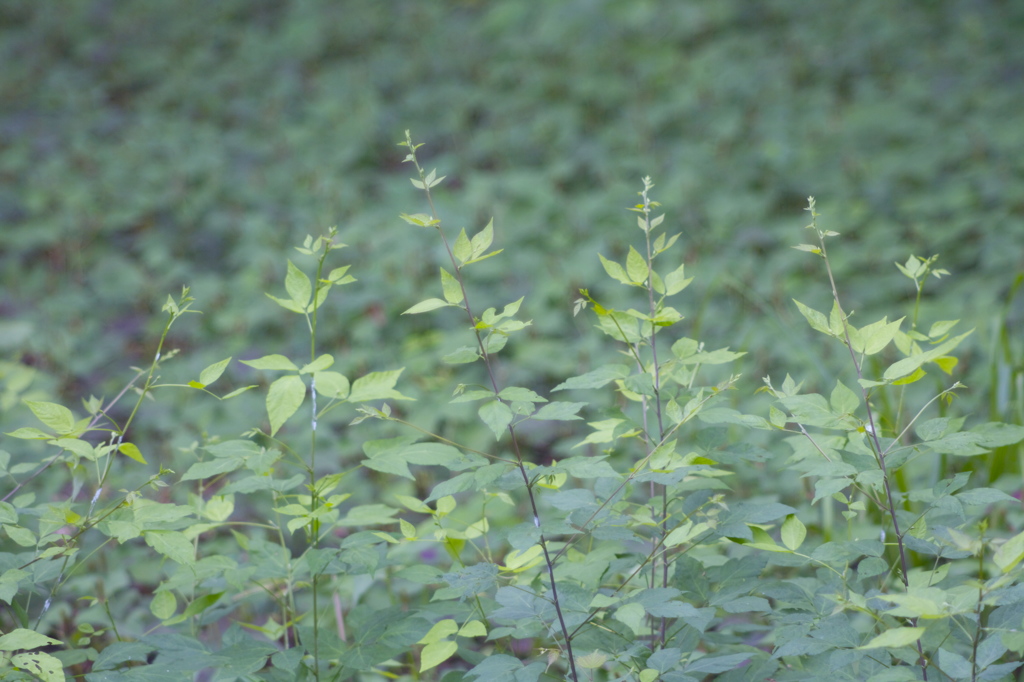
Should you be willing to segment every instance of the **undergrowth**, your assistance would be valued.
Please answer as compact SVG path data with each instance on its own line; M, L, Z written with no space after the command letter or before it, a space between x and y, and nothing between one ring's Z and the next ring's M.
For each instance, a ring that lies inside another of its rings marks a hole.
M34 397L23 400L36 421L9 434L0 461L8 488L0 502L1 666L6 679L166 680L668 680L1013 680L1024 653L1020 484L1015 477L1024 427L957 416L957 348L969 334L952 319L921 320L920 305L927 283L950 274L930 258L912 256L895 267L911 282L913 306L902 318L861 321L847 308L827 250L838 233L824 228L810 199L812 243L796 245L821 264L821 288L801 293L795 307L820 338L822 356L843 352L847 369L835 378L801 367L780 368L757 389L772 400L760 414L743 413L735 396L756 388L743 374L746 353L700 339L687 322L687 267L648 177L637 195L632 245L620 258L596 254L609 280L580 290L572 314L589 318L616 360L567 372L554 388L514 384L517 338L545 333L529 320L527 299L479 300L476 278L500 275L493 220L478 230L452 229L438 210L433 190L446 179L425 167L408 132L402 143L426 212L406 213L389 230L427 230L440 244L436 295L408 303L406 314L434 321L450 344L417 377L387 366L351 372L335 342L317 333L325 302L356 281L361 266L336 265L339 230L306 239L284 266L283 289L267 295L294 317L304 352L217 361L194 377L176 377L167 334L195 311L189 289L164 304L165 324L148 367L135 369L113 399L90 397L74 408ZM133 441L133 426L157 409L166 391L190 391L213 410L232 410L241 395L261 390L266 414L252 416L246 433L198 433L174 464L154 461L155 444ZM570 452L536 452L520 433L547 429L576 435ZM435 403L438 417L427 424L405 413L410 394ZM1019 362L1005 325L995 368ZM1013 421L1020 387L1003 392L995 407ZM469 410L483 431L451 429Z

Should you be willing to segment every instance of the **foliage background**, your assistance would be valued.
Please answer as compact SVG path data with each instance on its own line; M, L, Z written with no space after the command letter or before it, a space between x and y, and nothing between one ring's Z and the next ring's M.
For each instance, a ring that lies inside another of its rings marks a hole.
M165 296L189 284L204 314L176 326L171 344L184 350L174 378L186 380L225 355L246 358L298 348L302 339L263 292L278 287L291 246L335 223L359 283L331 300L322 317L321 346L346 374L407 365L408 395L427 396L445 379L427 379L461 321L438 333L425 320L398 317L436 283L440 251L433 238L397 220L398 212L420 210L396 143L406 127L428 143L426 163L450 177L438 194L447 223L478 230L493 214L502 255L484 275L485 306L527 295L524 311L535 323L502 366L510 383L544 392L567 376L587 371L609 353L586 320L570 315L576 290L583 285L614 304L618 293L606 285L596 253L621 259L634 232L623 207L634 201L640 175L651 174L674 231L682 230L689 267L689 335L750 353L743 371L750 390L766 375L808 369L812 341L789 297L827 311L829 295L810 259L788 247L800 239L807 194L818 196L824 224L845 236L832 258L857 322L904 315L915 293L891 263L936 253L953 278L928 285L923 319L961 318L977 330L963 354L966 408L978 418L1021 422L1010 380L1021 375L1021 352L999 347L1001 331L1020 342L1024 307L1010 294L1024 251L1024 5L1006 0L817 2L729 0L711 3L591 0L538 3L521 0L418 2L86 2L63 4L12 0L0 9L0 185L0 348L4 354L1 429L7 432L30 419L19 398L77 400L118 390L130 365L149 362ZM263 411L254 391L250 410L226 410L168 395L147 415L148 445L172 469L180 448L208 433L233 438ZM468 442L491 438L473 418L441 417L435 400L404 405L410 419ZM525 435L537 457L568 450L580 434L542 429ZM835 382L827 356L806 378L827 388ZM340 424L334 436L339 458L359 455ZM240 384L255 379L235 365L231 378Z

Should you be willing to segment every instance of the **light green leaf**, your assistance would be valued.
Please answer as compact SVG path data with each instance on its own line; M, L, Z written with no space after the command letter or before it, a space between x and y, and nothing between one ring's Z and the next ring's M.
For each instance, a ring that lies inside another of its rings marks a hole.
M727 347L713 351L699 352L691 355L684 360L682 364L696 364L715 365L729 363L745 355L745 352L732 352Z
M502 390L498 395L499 397L509 401L542 402L548 401L532 390L520 387L510 386Z
M349 402L362 402L374 400L385 400L389 399L400 400L409 400L413 399L395 390L394 386L405 368L401 369L369 373L355 380L348 398Z
M46 432L34 427L23 427L11 432L5 433L5 435L15 438L22 439L36 439L49 440L53 438L53 434Z
M973 333L973 329L937 346L931 350L913 355L897 362L892 365L884 372L883 377L886 381L892 381L911 374L925 363L946 355L955 348L968 336Z
M350 384L348 379L343 375L337 372L329 371L318 371L313 376L313 384L317 393L326 397L334 399L343 400L348 397L350 389Z
M833 304L829 318L829 329L832 335L838 338L842 338L844 334L844 316L839 306L839 302L833 299ZM847 326L852 333L858 331L847 322Z
M156 531L146 531L143 536L147 544L159 553L181 565L190 566L195 564L194 551L193 545L183 532L154 530Z
M513 418L513 414L510 408L504 403L498 400L493 400L485 403L479 408L478 413L480 417L495 435L498 440L511 422Z
M402 314L418 314L428 312L439 308L451 306L451 304L444 300L437 298L429 298L411 307L403 312Z
M533 414L531 418L535 420L549 420L554 421L577 420L582 418L577 414L581 408L589 404L584 402L554 402L543 406Z
M472 253L471 262L475 262L491 255L496 255L497 252L484 256L485 251L490 247L493 241L493 217L485 227L472 238Z
M384 504L369 504L354 507L348 511L345 517L338 522L338 525L348 526L388 525L394 523L393 516L399 511Z
M292 300L279 298L269 293L265 293L266 296L282 307L290 311L300 314L305 314L305 308L297 305Z
M270 386L266 400L266 406L271 428L271 436L275 435L279 429L299 408L303 403L306 392L306 385L298 375L288 375L275 380Z
M242 359L240 362L256 369L265 370L274 370L297 371L298 367L288 358L279 354L272 354L256 359L247 361Z
M793 299L800 312L805 318L814 330L833 336L830 328L828 319L821 313L809 307L794 299Z
M836 385L831 394L830 399L830 403L833 411L839 415L850 415L854 413L860 404L860 398L852 390L845 386L842 382L837 380Z
M41 422L59 434L66 434L72 432L75 428L75 418L71 410L59 404L47 402L25 400L24 402Z
M486 626L480 620L473 620L468 622L459 629L458 635L462 637L479 637L486 636L487 632Z
M616 609L613 617L626 625L637 635L641 634L643 630L646 617L646 611L643 605L639 603L631 603Z
M212 364L203 369L200 374L199 381L205 387L215 382L222 375L232 358L228 358Z
M2 525L9 538L22 547L34 547L37 543L37 539L32 531L21 526L11 525Z
M599 257L606 272L610 277L622 283L630 285L636 285L627 275L624 269L616 262L610 260L599 254Z
M463 228L453 244L453 254L460 265L464 265L472 256L473 252L471 243L467 235L465 228Z
M312 287L309 277L289 260L285 280L285 288L294 303L299 307L304 310L309 303L312 295Z
M904 317L889 323L886 316L880 320L861 328L854 333L851 329L851 343L855 352L870 355L876 354L885 348L897 333Z
M917 641L925 631L925 627L900 627L891 629L873 638L870 642L857 648L861 650L880 648L898 648L910 645Z
M155 593L151 601L149 607L152 614L160 620L167 620L175 614L177 607L176 599L172 591L168 590L163 590Z
M463 364L473 362L480 358L479 352L476 348L465 346L459 348L452 352L442 357L442 361L448 364Z
M464 299L464 295L460 284L458 280L446 270L442 267L440 271L441 280L444 297L449 304L456 305L460 304Z
M142 464L147 464L146 460L143 457L138 447L132 443L124 442L118 448L119 452Z
M459 628L455 620L451 619L443 619L433 625L429 631L416 643L421 644L433 644L457 633Z
M203 508L203 516L211 521L220 523L225 521L230 517L234 510L235 505L234 500L234 495L214 495L207 501Z
M61 660L45 652L20 653L11 657L10 662L14 667L30 672L43 682L65 682L66 678L64 674Z
M634 247L630 246L626 261L626 267L627 273L632 282L638 284L646 283L649 273L648 265L645 259Z
M1024 531L1014 536L1005 542L998 548L993 557L993 560L1003 573L1007 573L1015 567L1024 557Z
M0 651L30 650L51 645L61 645L60 641L49 637L29 629L19 628L11 631L0 637Z
M796 551L802 544L806 536L807 532L805 525L798 519L796 515L788 515L782 526L781 533L781 538L784 545L791 550Z
M422 649L421 656L421 663L420 672L424 672L437 666L449 659L455 654L458 648L457 642L446 640L429 644Z
M553 391L573 389L583 389L600 388L618 379L623 379L630 375L630 368L625 365L606 365L579 376L571 378L554 387Z
M960 320L948 320L946 321L940 321L933 323L928 333L928 337L932 339L937 339L947 334Z
M224 592L219 592L204 595L195 599L189 603L183 613L184 618L189 618L200 614L216 603L222 596Z
M322 354L312 362L307 364L300 369L300 374L309 374L326 370L335 363L332 355L328 354Z
M432 218L426 214L420 213L409 215L410 214L401 213L399 217L409 224L428 227L438 225L440 221ZM410 179L414 186L422 189L422 183L419 181L414 179Z
M665 293L670 296L680 292L686 288L691 283L693 278L685 278L685 264L681 264L678 268L664 277Z

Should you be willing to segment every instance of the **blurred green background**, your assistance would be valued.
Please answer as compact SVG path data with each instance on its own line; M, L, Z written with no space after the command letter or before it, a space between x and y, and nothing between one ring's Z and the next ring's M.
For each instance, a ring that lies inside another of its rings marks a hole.
M170 343L184 352L165 372L166 380L185 382L216 359L309 352L303 324L262 294L281 291L286 257L309 266L291 247L335 224L349 248L340 254L360 282L334 293L323 314L320 345L349 376L406 365L401 391L422 398L466 380L465 368L438 368L440 356L467 342L463 321L453 315L400 317L402 311L437 290L442 251L430 230L415 231L396 216L426 210L396 144L410 128L427 167L449 176L437 195L450 234L482 227L492 215L502 255L469 272L477 308L500 306L525 294L523 316L535 322L504 354L502 383L546 389L609 358L612 348L571 307L579 286L614 306L628 302L602 271L596 254L619 259L641 235L628 212L644 174L653 176L669 232L684 235L668 258L684 258L695 281L675 305L689 320L673 332L744 351L742 403L766 374L795 376L827 389L844 358L805 326L790 298L827 311L830 295L820 261L788 247L807 239L806 197L817 197L822 226L843 233L830 247L840 287L856 324L909 315L915 289L892 264L937 253L952 277L927 284L922 322L956 318L977 329L961 357L964 409L979 419L1019 420L1024 307L1012 288L1024 262L1024 3L1002 0L816 2L741 0L682 2L643 0L252 1L186 2L5 0L0 6L0 351L3 357L2 430L33 422L19 399L31 396L77 403L90 394L112 397L130 375L128 365L149 364L163 320L160 305L189 284L203 314L177 325ZM262 408L256 392L220 407L187 392L166 392L139 424L151 432L147 447L169 449L208 434L234 436L259 422ZM461 422L435 399L402 406L416 423L458 433ZM533 446L566 450L581 433L537 429ZM262 376L236 364L224 382L250 383ZM460 440L488 437L469 412Z

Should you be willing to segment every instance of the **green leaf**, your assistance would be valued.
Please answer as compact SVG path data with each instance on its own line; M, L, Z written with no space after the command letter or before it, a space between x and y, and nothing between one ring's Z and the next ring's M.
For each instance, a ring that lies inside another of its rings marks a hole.
M224 592L218 592L205 595L195 599L186 607L182 614L184 618L189 618L198 615L206 610L220 600Z
M498 254L501 250L484 255L486 250L490 247L493 241L493 217L485 227L472 238L472 254L471 259L466 263L473 263Z
M481 637L487 635L487 629L483 622L479 620L473 620L468 622L459 629L458 636L465 637Z
M627 365L606 365L582 375L568 379L554 387L552 391L575 389L585 389L600 388L618 379L623 379L629 375L631 370Z
M1003 573L1007 573L1015 567L1024 557L1024 532L1021 532L1003 543L997 550L993 556L993 560Z
M394 523L393 516L399 511L384 504L369 504L354 507L348 511L345 517L338 522L338 525L344 526L388 525Z
M703 656L692 661L685 666L683 670L686 673L701 673L702 675L713 674L735 669L751 657L749 653L739 653L720 656Z
M459 305L464 299L464 295L460 284L458 280L446 270L442 267L440 271L441 280L444 296L447 302L452 305Z
M429 298L411 307L403 312L402 314L418 314L428 312L439 308L451 306L451 304L444 300L436 298Z
M622 283L630 285L635 285L632 279L627 275L625 270L616 262L610 260L599 254L600 260L607 274L612 278Z
M375 400L412 400L393 388L405 368L401 369L369 373L355 380L348 398L348 402L363 402Z
M883 377L885 381L892 381L911 374L925 363L946 355L974 331L970 330L939 345L931 350L913 355L897 362L892 365L884 372Z
M59 404L47 402L25 400L24 402L41 422L59 434L67 434L75 430L75 417L69 409Z
M426 214L420 213L409 215L410 214L401 213L399 217L409 224L420 226L429 227L438 225L440 221L432 218ZM410 179L415 187L422 188L422 184L418 180Z
M149 607L152 614L160 620L166 620L172 617L175 613L177 609L176 599L173 592L169 590L162 590L155 593L151 601Z
M960 320L948 320L946 321L940 321L933 323L927 335L932 339L937 339L946 335Z
M731 362L745 355L745 352L733 352L726 348L705 352L698 352L687 357L683 362L684 365L694 364L717 365Z
M147 544L159 553L183 566L191 566L195 564L194 547L184 533L173 531L146 531L143 536Z
M885 316L883 319L859 329L854 333L851 329L851 343L855 352L871 356L881 351L890 343L897 332L904 318L899 319L890 323Z
M46 646L63 644L58 640L54 639L29 629L19 628L11 631L0 637L0 651L30 650Z
M288 358L279 354L272 354L256 359L247 361L243 360L240 362L256 369L265 370L274 370L297 371L298 367Z
M841 382L837 380L836 385L831 394L829 401L834 412L839 415L851 415L856 411L860 404L860 400L859 396Z
M326 397L339 400L343 400L348 397L350 389L350 384L348 379L343 375L337 372L329 371L320 371L313 374L313 385L317 393Z
M303 314L306 312L305 308L297 305L292 300L279 298L269 293L265 293L266 296L282 307L292 312Z
M307 364L300 369L300 374L310 374L324 370L326 370L335 363L332 355L328 354L322 354L312 362Z
M475 348L467 346L463 346L448 354L442 357L442 361L448 364L463 364L473 362L479 359L480 355L479 351Z
M673 295L682 291L691 283L693 278L685 278L685 264L681 264L678 268L664 277L665 293L669 296Z
M501 398L511 402L518 401L529 402L533 403L540 402L547 402L547 400L532 390L520 387L510 386L502 390L498 395Z
M416 643L421 644L432 644L443 640L448 637L457 633L459 629L455 620L451 619L443 619L433 625L429 631Z
M805 318L813 329L831 336L833 335L829 325L829 320L821 313L803 304L795 299L793 299L797 306L799 311Z
M796 515L788 515L782 526L781 533L781 538L784 545L789 549L795 551L801 546L806 536L807 532L806 528Z
M646 283L649 273L648 265L644 257L631 245L626 260L626 267L627 273L632 282L638 284L642 284Z
M44 652L20 653L11 657L10 662L14 667L31 673L43 682L65 682L65 677L61 660L56 657Z
M866 644L856 648L860 650L882 648L898 648L910 645L917 641L923 634L926 628L922 627L898 627L886 631L875 637Z
M549 420L554 421L577 420L582 418L577 414L581 408L589 404L584 402L554 402L543 406L534 413L531 418L535 420Z
M285 280L285 287L292 301L303 311L309 303L312 295L312 287L309 277L289 260Z
M200 374L199 381L204 387L213 383L221 376L232 359L230 356L228 358L212 364L203 369Z
M37 544L37 539L32 531L21 526L11 525L3 525L3 529L7 534L9 538L17 544L23 547L35 547Z
M134 443L125 442L118 447L118 451L132 459L142 464L147 464L146 460L143 457L138 447L133 444Z
M471 243L467 235L465 228L462 228L453 245L453 255L460 265L464 265L472 256L473 252Z
M513 418L513 414L509 406L498 400L492 400L483 404L478 411L479 416L492 431L498 440L511 422Z
M271 436L275 435L281 426L297 411L304 401L306 390L306 385L298 375L288 375L275 380L270 386L266 400L266 406L271 428Z
M53 434L46 432L34 427L23 427L11 432L5 433L5 435L15 438L22 439L30 439L49 440L53 438Z

